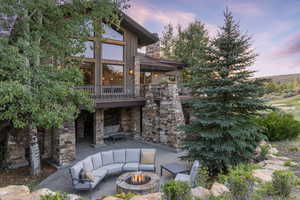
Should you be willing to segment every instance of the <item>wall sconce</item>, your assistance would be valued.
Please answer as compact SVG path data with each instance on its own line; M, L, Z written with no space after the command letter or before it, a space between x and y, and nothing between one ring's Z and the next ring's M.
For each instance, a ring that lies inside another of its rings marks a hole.
M130 75L133 75L134 74L134 70L132 69L130 69L129 72Z
M158 76L158 74L154 74L154 77L157 78Z

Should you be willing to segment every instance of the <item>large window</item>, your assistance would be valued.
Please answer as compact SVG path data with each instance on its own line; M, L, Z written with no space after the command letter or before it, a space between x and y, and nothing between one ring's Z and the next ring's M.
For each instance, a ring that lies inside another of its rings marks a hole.
M125 66L121 65L103 64L103 72L102 81L103 85L109 86L108 85L116 86L120 86L124 85L124 67Z
M83 63L80 68L80 70L83 74L84 78L84 85L94 85L95 83L95 64L93 63Z
M122 61L125 59L123 57L124 53L124 46L112 44L103 43L102 46L102 58L106 60L109 60Z
M84 41L85 51L83 53L79 53L73 56L79 57L83 56L85 58L92 58L96 57L94 55L94 42L92 41L86 41L85 43Z
M102 36L103 38L108 39L120 41L123 41L124 39L124 38L123 34L121 30L114 29L112 28L108 25L103 23L104 33Z

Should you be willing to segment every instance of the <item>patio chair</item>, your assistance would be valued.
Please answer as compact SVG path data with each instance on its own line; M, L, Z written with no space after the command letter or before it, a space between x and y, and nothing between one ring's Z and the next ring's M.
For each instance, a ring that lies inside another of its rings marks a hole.
M200 168L200 164L198 160L195 160L193 164L189 175L188 174L184 174L180 173L176 175L175 180L176 181L182 181L190 183L191 186L194 187L196 182L197 172L198 174L198 169Z

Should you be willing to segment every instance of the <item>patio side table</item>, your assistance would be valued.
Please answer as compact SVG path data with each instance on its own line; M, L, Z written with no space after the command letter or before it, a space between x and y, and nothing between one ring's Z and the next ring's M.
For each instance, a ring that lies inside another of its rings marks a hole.
M188 173L190 171L184 164L178 163L170 163L166 164L162 164L161 167L161 177L163 174L163 170L170 172L173 176L175 176L179 173Z

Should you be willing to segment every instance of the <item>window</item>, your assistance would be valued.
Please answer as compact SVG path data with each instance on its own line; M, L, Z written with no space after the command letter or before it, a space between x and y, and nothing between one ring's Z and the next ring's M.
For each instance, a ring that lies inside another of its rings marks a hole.
M108 25L103 23L104 33L102 37L106 39L108 39L122 41L124 40L124 37L122 32L118 30L112 28Z
M103 43L102 46L102 58L108 60L123 61L124 47L119 45Z
M92 20L87 20L86 19L85 24L88 30L90 36L94 36L95 35L94 31L93 22Z
M83 74L84 78L84 85L94 85L95 81L94 82L95 78L95 74L94 69L95 71L95 64L93 63L85 63L81 65L80 70Z
M94 58L94 42L92 41L86 41L85 43L84 41L85 51L83 53L79 53L73 56L78 57L84 56L82 57L86 58Z
M103 85L121 86L124 85L124 67L123 65L119 65L103 64L103 72L102 81Z

